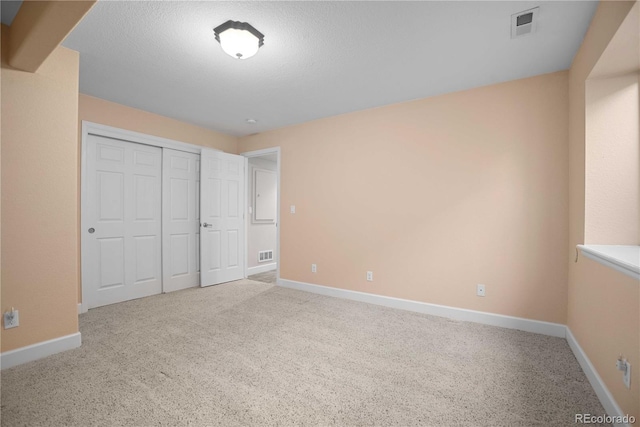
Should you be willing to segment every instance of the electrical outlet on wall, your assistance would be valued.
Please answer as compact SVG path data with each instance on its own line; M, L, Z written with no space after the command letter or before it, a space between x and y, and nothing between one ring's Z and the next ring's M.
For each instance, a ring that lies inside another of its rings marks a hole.
M10 311L5 312L3 317L4 319L4 328L7 329L13 328L19 326L19 311L12 308Z
M312 273L316 273L317 271L317 265L315 264L311 264L311 271Z
M623 381L627 389L630 389L631 384L631 365L627 360L626 363L626 369L623 376Z
M628 389L630 389L631 375L631 365L626 358L620 355L616 362L616 367L618 370L623 372L623 382Z
M367 281L371 281L372 283L373 279L373 272L371 271L367 271L366 278Z
M477 284L477 296L484 297L485 295L485 285L481 284Z

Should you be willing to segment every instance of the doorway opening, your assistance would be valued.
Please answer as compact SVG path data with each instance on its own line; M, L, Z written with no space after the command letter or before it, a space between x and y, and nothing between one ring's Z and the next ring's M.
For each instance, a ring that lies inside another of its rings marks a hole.
M280 276L279 224L280 216L280 147L275 147L267 149L242 153L247 158L246 177L247 188L246 243L246 277L252 280L276 284Z

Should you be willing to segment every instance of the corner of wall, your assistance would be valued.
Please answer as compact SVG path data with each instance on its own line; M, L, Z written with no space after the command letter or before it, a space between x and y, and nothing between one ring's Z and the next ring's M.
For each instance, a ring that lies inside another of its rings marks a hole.
M2 48L2 160L2 309L13 306L20 311L20 327L0 331L3 352L14 350L78 332L77 305L75 299L77 285L76 264L78 255L76 219L76 132L79 61L78 52L60 47L55 49L36 73L21 71L8 66L5 60L7 51ZM2 26L4 33L2 43L6 45L6 27Z
M567 326L615 400L625 413L639 417L640 388L634 376L632 390L627 390L622 383L620 373L615 370L615 360L620 353L624 353L633 364L640 364L640 320L638 316L638 284L622 274L582 257L577 258L576 245L584 243L585 236L586 128L586 82L591 72L623 22L637 1L604 1L599 4L586 35L569 71L569 136L570 162L569 191L570 208L569 225L569 278L568 283Z

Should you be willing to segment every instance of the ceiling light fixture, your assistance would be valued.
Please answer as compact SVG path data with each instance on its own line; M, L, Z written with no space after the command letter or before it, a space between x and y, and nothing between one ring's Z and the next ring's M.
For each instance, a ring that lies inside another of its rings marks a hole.
M220 44L224 52L237 59L246 59L255 55L260 47L264 44L264 35L248 23L229 20L214 29L215 38Z

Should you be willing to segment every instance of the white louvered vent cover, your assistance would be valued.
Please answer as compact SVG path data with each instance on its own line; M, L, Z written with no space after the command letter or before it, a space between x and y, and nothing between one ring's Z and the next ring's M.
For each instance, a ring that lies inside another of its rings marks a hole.
M273 260L273 250L268 250L264 251L259 251L258 258L258 262L262 262L271 261Z
M531 34L536 32L538 19L539 7L538 7L517 13L511 16L511 39Z

